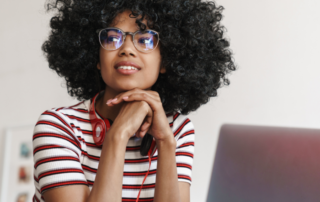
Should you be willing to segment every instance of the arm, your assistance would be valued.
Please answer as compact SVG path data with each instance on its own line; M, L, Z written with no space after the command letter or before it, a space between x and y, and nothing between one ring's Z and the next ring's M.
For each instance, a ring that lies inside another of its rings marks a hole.
M172 133L171 132L171 136L168 140L162 141L157 141L158 153L158 160L157 169L156 182L154 202L160 202L164 201L169 202L190 202L190 184L185 182L178 182L178 179L176 163L176 158L175 154L176 150L176 142Z
M144 102L132 102L124 105L121 109L111 128L105 138L102 149L98 169L93 187L90 193L88 186L81 185L70 185L48 190L43 194L46 202L98 202L102 201L107 202L120 202L122 199L122 185L124 162L125 152L127 143L130 137L140 126L146 117L152 117L152 112L149 108L148 104Z
M96 178L91 192L87 201L90 202L110 202L120 202L122 198L122 183L124 164L125 152L128 139L120 130L116 126L110 129L108 134L105 139L101 155L98 169Z
M127 141L124 137L124 135L120 135L119 127L111 127L104 141L102 150L98 169L95 181L92 190L90 192L88 187L83 185L74 185L61 187L49 190L44 193L44 197L46 202L99 202L101 201L106 202L120 202L122 197L122 182L124 162L125 150Z
M193 156L194 137L189 134L193 134L193 126L189 120L182 117L178 124L180 124L176 130L175 135L173 135L166 116L158 93L151 91L146 91L138 89L134 89L134 90L126 92L117 96L118 100L108 104L112 106L125 100L126 102L139 101L144 101L148 103L153 111L153 117L152 124L148 132L150 134L156 139L158 150L158 157L156 181L154 201L157 202L169 201L182 202L190 202L190 189L191 175L191 171ZM142 126L139 133L141 137L146 133L147 129ZM183 164L182 168L177 168L176 159ZM187 153L187 155L183 154L178 157L175 153L178 151L183 153ZM177 172L179 172L180 180L185 182L178 182L178 176ZM178 144L175 139L174 136L179 137ZM189 135L190 139L185 137ZM187 177L187 179L183 179L183 177Z
M93 201L97 202L102 201L121 201L122 182L124 161L123 162L126 144L122 143L126 141L105 139L105 146L102 150L99 166L95 182L92 189L91 194L88 187L83 185L72 185L49 190L43 194L46 202L89 202ZM183 182L178 182L176 163L175 156L176 143L174 139L162 142L157 142L158 150L158 162L155 193L154 201L157 202L159 201L190 202L190 187L189 183ZM118 133L111 129L110 129L109 133Z

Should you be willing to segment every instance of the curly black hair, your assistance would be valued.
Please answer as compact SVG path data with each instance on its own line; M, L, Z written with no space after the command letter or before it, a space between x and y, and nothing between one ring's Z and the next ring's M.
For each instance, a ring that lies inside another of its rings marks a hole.
M130 17L134 17L141 31L147 28L142 19L146 18L148 27L160 32L160 53L162 58L161 66L166 68L166 74L160 74L152 89L158 92L161 98L165 112L179 111L183 114L187 114L209 101L210 97L217 97L217 89L230 83L226 75L232 71L236 70L236 66L233 61L232 53L229 47L229 41L224 37L225 28L220 23L224 7L216 5L213 1L202 2L200 0L72 0L50 0L45 4L47 11L56 10L57 12L51 19L50 23L51 31L48 39L42 44L42 49L51 69L55 70L59 76L65 77L68 93L81 101L91 98L106 86L97 67L99 60L99 52L100 46L96 30L110 25L116 15L126 10L131 10Z

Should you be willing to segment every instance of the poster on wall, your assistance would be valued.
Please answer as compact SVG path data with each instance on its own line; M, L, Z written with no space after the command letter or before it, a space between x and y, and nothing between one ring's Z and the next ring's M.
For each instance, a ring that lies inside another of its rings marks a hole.
M2 180L0 194L0 202L32 202L32 198L35 190L33 180L33 157L32 140L34 125L28 125L26 126L21 126L9 128L6 130L4 148L3 166L2 169Z

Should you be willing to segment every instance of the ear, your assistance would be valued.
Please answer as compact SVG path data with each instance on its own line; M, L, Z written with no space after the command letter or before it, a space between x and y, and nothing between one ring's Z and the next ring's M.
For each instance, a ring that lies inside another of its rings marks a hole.
M97 65L97 69L101 70L100 63L98 61Z
M166 68L165 67L161 67L160 70L161 75L162 74L166 73Z

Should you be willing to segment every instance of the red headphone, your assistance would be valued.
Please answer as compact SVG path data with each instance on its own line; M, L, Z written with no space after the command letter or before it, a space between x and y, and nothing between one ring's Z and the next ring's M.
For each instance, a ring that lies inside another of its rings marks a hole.
M100 146L103 142L105 137L106 132L110 129L110 123L108 119L105 119L103 120L97 117L95 111L95 103L96 99L100 93L97 93L93 99L90 105L89 112L90 121L92 126L92 131L93 139L96 145Z
M96 99L100 93L97 93L94 98L93 98L89 108L89 116L92 127L92 131L93 139L96 145L100 146L103 142L106 134L107 132L110 128L110 122L107 118L103 120L97 117L95 111L95 103ZM155 152L154 147L155 149L155 141L153 140L151 144L151 146L148 152L149 168L145 176L143 181L139 192L137 197L136 202L138 202L142 187L145 181L147 176L148 176L151 164L151 158Z

